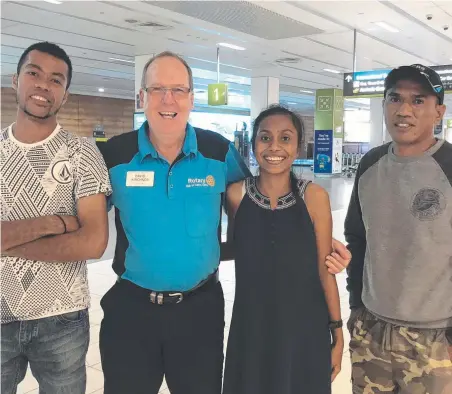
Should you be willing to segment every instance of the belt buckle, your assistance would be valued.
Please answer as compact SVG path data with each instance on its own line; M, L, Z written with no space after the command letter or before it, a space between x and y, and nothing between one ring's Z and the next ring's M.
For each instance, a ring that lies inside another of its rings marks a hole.
M175 293L172 293L168 295L172 297L178 296L179 298L177 302L175 303L178 304L183 301L184 298L183 293L179 292Z
M154 291L153 290L150 294L150 299L151 303L156 304L156 303L159 305L163 305L163 294L161 293L157 293Z

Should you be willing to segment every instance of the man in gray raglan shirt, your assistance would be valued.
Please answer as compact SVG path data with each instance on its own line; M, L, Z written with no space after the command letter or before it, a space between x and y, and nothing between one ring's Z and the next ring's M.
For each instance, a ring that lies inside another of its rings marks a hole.
M345 235L353 256L348 271L348 287L352 312L349 322L353 393L441 394L452 393L452 196L452 144L435 138L433 129L441 120L445 112L444 99L444 87L438 74L428 67L413 65L394 69L385 80L384 110L386 126L394 142L372 149L360 163L345 224Z

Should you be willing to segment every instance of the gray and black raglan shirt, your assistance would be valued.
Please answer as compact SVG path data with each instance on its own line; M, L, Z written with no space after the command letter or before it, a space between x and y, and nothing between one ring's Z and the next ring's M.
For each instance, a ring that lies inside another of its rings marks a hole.
M421 328L443 328L452 327L452 144L441 140L419 157L401 157L394 154L392 143L371 150L360 163L345 224L345 235L353 256L348 272L348 289L350 293L350 304L353 309L363 305L377 316L391 323Z

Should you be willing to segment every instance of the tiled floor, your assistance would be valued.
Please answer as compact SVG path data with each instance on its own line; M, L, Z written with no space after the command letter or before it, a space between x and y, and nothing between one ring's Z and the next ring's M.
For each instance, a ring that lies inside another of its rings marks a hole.
M103 377L98 344L100 325L103 314L100 304L100 299L113 284L116 278L111 268L111 259L89 264L89 279L92 298L92 305L90 310L91 336L90 346L87 356L87 394L103 394ZM220 268L220 276L226 298L225 317L226 324L225 335L227 339L234 298L235 279L233 262L223 262ZM333 384L333 394L351 394L350 375L350 360L348 354L348 344L349 338L346 329L344 333L346 342L341 373ZM337 278L341 299L342 316L345 322L349 317L348 298L346 287L346 276L342 272ZM38 385L29 370L26 377L19 387L18 394L38 394ZM334 236L343 241L343 224L346 210L333 211L334 231ZM160 393L170 394L164 382Z

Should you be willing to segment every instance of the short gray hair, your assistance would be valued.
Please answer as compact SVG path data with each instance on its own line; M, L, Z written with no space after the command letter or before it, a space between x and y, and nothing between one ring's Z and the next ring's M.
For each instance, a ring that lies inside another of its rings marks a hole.
M146 88L146 74L149 67L153 62L160 58L169 57L175 58L176 59L180 61L185 67L188 73L189 79L189 87L192 92L193 90L194 85L193 80L193 74L191 69L187 62L180 56L173 52L169 51L165 51L163 52L158 54L151 58L145 65L143 70L141 84L142 88Z

